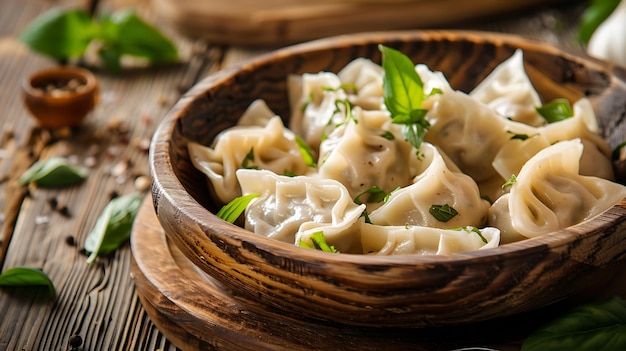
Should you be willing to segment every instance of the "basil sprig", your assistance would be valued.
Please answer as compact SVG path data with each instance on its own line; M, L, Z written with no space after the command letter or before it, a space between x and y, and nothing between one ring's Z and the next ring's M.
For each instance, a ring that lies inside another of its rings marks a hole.
M427 111L421 107L426 96L423 87L423 83L416 71L413 63L407 56L396 50L379 44L379 48L382 53L382 65L384 70L383 81L384 102L391 115L392 123L403 125L403 134L406 140L410 142L418 151L430 124L425 118Z
M0 274L0 286L11 287L38 286L46 287L48 290L48 295L50 299L54 299L56 296L56 290L51 280L41 269L28 267L13 267Z
M547 323L532 333L522 344L522 351L551 350L605 351L614 350L626 350L626 302L618 297L614 297L607 300L595 303L578 306L565 314Z
M37 161L28 169L23 173L17 181L19 185L24 185L33 182L38 186L42 187L55 188L65 187L77 184L86 179L89 173L88 169L72 165L66 158L60 157L53 157L49 159Z
M115 198L109 202L97 220L92 230L85 240L84 249L91 254L87 259L87 263L92 263L99 254L107 254L113 252L130 238L133 223L141 205L142 200L142 196L138 194L133 193Z
M124 54L145 59L149 62L155 64L174 62L178 60L178 51L175 45L157 29L139 18L134 11L124 10L111 14L104 14L97 20L93 19L84 9L74 9L65 11L55 8L37 17L20 35L20 40L35 51L61 61L80 58L84 55L91 42L95 40L102 44L99 53L105 67L112 71L118 71L121 67L120 59Z

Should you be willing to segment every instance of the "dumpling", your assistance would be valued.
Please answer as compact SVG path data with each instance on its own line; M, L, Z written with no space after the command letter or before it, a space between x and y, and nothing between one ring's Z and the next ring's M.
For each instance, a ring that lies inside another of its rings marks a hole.
M342 183L348 190L352 197L356 197L375 185L387 192L409 184L416 173L417 154L412 145L404 140L399 126L392 124L388 113L382 110L374 111L368 111L355 107L353 111L354 116L336 129L321 143L318 165L318 173L321 178L335 179ZM368 204L369 208L376 204Z
M276 114L269 107L265 101L261 99L256 99L258 100L254 100L239 119L236 126L256 126L263 127L267 125L272 118L276 116Z
M291 174L305 174L308 168L293 134L285 128L280 117L274 116L265 127L252 126L231 128L217 136L214 148L191 142L187 145L190 158L195 167L206 175L211 183L214 192L221 202L227 203L242 194L235 173L240 168L252 167L271 170L280 174L287 172Z
M337 101L347 101L347 95L341 87L341 82L336 74L329 72L322 72L315 74L302 74L301 81L298 85L292 78L289 84L289 90L291 106L291 117L289 121L289 127L296 134L302 137L304 141L316 151L324 136L331 132L335 126L344 122L345 115L336 112L337 108Z
M523 166L515 183L511 186L509 194L503 195L489 210L489 225L501 228L503 242L509 242L508 238L523 237L530 238L570 226L589 219L608 209L626 196L626 187L608 180L596 177L579 175L579 161L583 151L583 145L580 140L576 139L556 143L540 151Z
M442 91L448 91L452 89L448 81L442 72L438 71L431 71L427 65L423 64L417 64L415 68L423 84L423 89L425 94L428 95L432 93L436 89Z
M358 231L350 230L359 223L366 205L356 205L343 185L335 180L301 176L291 177L278 175L270 171L262 170L238 169L237 174L243 195L256 194L261 195L251 201L245 212L245 228L253 232L285 242L297 244L302 237L316 231L323 231L327 242L331 243L341 252L360 252L361 246Z
M357 58L344 67L338 74L342 86L348 93L348 99L354 105L367 110L380 110L384 106L383 95L383 70L381 66L368 59L362 58Z
M516 130L512 130L513 126L530 128L520 123L516 124L497 115L491 108L462 92L449 90L432 96L424 101L424 108L428 110L426 118L431 125L424 140L441 148L454 162L462 171L472 177L478 183L489 179L497 172L491 165L501 147L512 137L510 132L520 133Z
M513 174L517 175L523 165L533 156L541 150L559 141L581 139L584 146L583 154L580 160L580 174L599 177L610 180L614 178L613 168L610 159L610 149L607 143L599 134L599 129L591 103L588 99L583 98L576 102L573 107L574 116L572 117L537 128L530 127L524 128L519 128L519 124L513 128L514 122L509 123L511 129L515 129L521 134L525 135L527 139L512 139L505 143L498 152L492 164L502 178L507 179Z
M497 66L476 88L470 92L470 96L486 104L493 109L501 116L519 122L534 126L540 126L546 123L545 119L536 111L536 107L541 106L541 101L526 73L523 62L523 53L521 49L517 49L511 57Z
M373 255L399 255L403 254L432 255L441 255L498 247L500 234L499 229L490 227L480 229L469 227L450 229L445 229L417 226L381 226L363 223L360 228L363 253Z
M573 104L573 117L568 118L555 123L551 123L541 128L541 133L545 135L550 144L560 141L573 139L577 138L581 139L585 146L581 162L580 174L585 175L589 175L601 177L608 179L614 179L614 174L611 162L611 148L600 134L600 130L592 104L587 98L582 98Z
M436 147L427 143L422 143L420 150L424 170L413 179L413 184L392 192L384 204L369 215L372 224L391 226L400 226L409 225L445 228L454 228L466 226L481 227L486 223L490 203L482 198L475 181L465 174L456 171L453 165L451 170L444 157ZM432 205L452 207L459 214L446 221L442 221L430 212Z

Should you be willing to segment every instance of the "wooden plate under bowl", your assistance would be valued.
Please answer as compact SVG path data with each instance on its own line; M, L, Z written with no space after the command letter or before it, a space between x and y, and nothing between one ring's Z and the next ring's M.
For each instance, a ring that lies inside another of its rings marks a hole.
M179 251L166 237L156 218L151 202L148 198L144 203L137 217L131 238L132 262L131 268L137 292L143 306L158 329L178 347L186 351L201 350L249 350L253 351L274 350L308 351L337 349L360 351L389 349L412 350L448 350L472 347L492 348L502 351L518 350L524 338L538 326L563 312L570 302L528 313L492 321L451 327L413 329L409 328L368 328L294 318L271 309L261 303L233 295L231 291L200 270Z

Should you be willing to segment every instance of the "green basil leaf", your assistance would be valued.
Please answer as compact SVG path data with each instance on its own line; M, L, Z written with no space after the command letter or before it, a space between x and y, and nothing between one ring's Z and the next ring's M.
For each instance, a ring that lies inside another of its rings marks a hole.
M536 110L548 123L552 123L560 121L568 118L573 117L574 114L572 109L568 100L564 99L555 99L549 103L540 107L537 107Z
M305 242L301 240L298 242L298 246L305 248L314 249L320 250L325 252L338 253L338 250L333 246L328 245L325 239L323 231L318 231L311 234L309 242Z
M583 13L578 28L577 38L580 43L587 44L595 31L613 12L619 4L620 0L592 0L587 9Z
M86 238L84 246L85 250L91 253L86 263L92 263L99 254L107 254L113 252L129 239L131 234L132 225L141 205L142 199L141 195L133 193L112 199L103 210L90 233Z
M522 351L550 350L604 351L615 350L626 350L626 302L617 296L601 302L579 306L539 328L523 341Z
M97 35L98 27L93 21L90 15L85 11L80 9L76 10L64 11L56 8L43 13L32 22L20 35L19 39L33 50L42 54L49 56L58 60L77 58L83 55L93 38Z
M62 157L53 157L49 159L37 161L27 170L22 175L18 180L19 186L33 182L41 187L58 188L65 187L77 184L86 179L89 173L88 169L70 164L68 160Z
M47 275L40 269L28 267L13 267L0 274L0 286L10 287L31 286L43 286L47 287L50 299L54 299L56 296L56 291L54 285Z
M179 57L177 48L172 42L157 29L144 21L131 10L125 10L109 15L102 16L100 20L101 28L100 37L104 42L107 49L112 51L121 55L127 55L144 58L153 63L167 63L177 61Z
M245 210L246 208L252 200L260 196L259 194L248 194L236 198L221 208L219 212L215 215L223 220L233 224Z
M459 214L455 209L447 204L442 205L432 205L429 210L429 213L439 221L443 222L447 222L457 215Z
M429 126L429 124L425 117L427 111L422 109L422 104L425 98L423 87L423 83L415 70L415 66L407 56L396 50L380 44L379 48L382 53L382 65L384 70L383 81L384 102L391 115L393 123L404 125L403 132L405 139L413 145L418 151Z

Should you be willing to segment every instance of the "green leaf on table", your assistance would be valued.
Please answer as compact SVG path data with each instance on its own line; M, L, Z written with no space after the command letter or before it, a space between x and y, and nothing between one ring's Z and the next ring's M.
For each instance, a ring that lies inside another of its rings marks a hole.
M89 169L73 165L66 158L60 157L53 157L49 159L37 161L18 178L18 185L24 185L33 182L39 187L58 188L65 187L77 184L85 180L89 174Z
M102 15L98 22L82 9L76 9L64 11L55 8L43 14L32 22L20 35L20 40L33 50L59 60L75 59L84 56L88 48L93 41L99 41L98 53L106 69L118 71L122 68L120 59L126 55L146 60L149 64L158 64L174 62L179 59L178 51L174 43L153 26L144 21L133 10L123 10L110 14Z
M42 14L33 21L20 35L19 39L33 50L58 60L77 58L83 55L98 30L97 26L87 12L83 10L75 10L65 11L55 8Z
M605 301L580 306L546 324L535 331L523 342L522 351L551 350L603 351L616 350L626 350L626 302L618 297L614 297Z
M52 282L46 274L40 269L28 267L13 267L0 274L0 286L11 287L18 287L31 286L36 287L40 286L47 287L50 299L54 299L56 296L56 291Z
M108 254L114 251L127 241L130 237L133 223L141 205L142 199L141 195L133 193L118 197L111 200L100 215L95 224L92 230L85 240L84 249L91 254L87 259L87 263L92 263L99 254Z
M104 56L117 57L119 63L119 58L124 55L128 55L146 59L148 62L157 64L177 61L179 57L177 48L173 43L156 28L144 21L133 10L124 10L108 15L103 15L100 20L100 31L98 37L104 44L102 50Z
M580 43L587 44L591 38L596 29L610 16L620 3L620 0L592 0L587 8L583 13L578 28L577 38Z
M393 123L403 125L403 134L406 140L409 141L418 151L430 124L425 118L427 110L422 109L422 103L426 97L423 88L423 83L416 71L413 63L407 56L396 50L379 44L379 48L382 53L382 65L384 70L383 81L384 102L391 115Z

